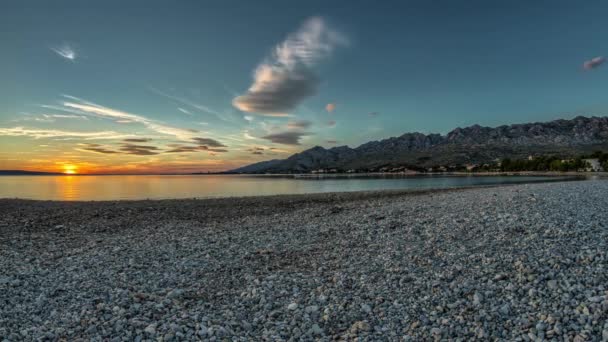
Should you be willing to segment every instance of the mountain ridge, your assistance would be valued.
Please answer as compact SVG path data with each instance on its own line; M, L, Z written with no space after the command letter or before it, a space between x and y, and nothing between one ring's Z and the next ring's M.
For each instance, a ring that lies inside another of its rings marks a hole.
M475 125L462 128L458 127L444 135L436 133L426 134L417 132L405 133L399 136L365 143L353 148L346 146L338 146L327 149L319 146L297 153L285 159L277 159L255 163L229 171L233 173L304 173L319 169L335 169L339 171L356 170L371 170L383 167L416 167L423 168L442 165L460 165L472 163L487 163L499 158L525 158L529 155L561 155L565 157L608 147L608 117L586 116L578 116L572 119L561 119L545 122L524 123L491 127Z

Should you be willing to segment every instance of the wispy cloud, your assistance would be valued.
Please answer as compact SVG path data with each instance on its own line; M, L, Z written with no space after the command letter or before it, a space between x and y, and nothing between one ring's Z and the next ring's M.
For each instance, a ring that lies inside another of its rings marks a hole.
M162 91L158 89L153 87L149 87L148 89L158 95L165 97L182 104L198 110L206 113L211 114L219 120L231 123L232 122L223 117L221 113L207 106L190 100L183 97L173 95ZM191 114L191 111L184 112L184 108L177 108L181 111L187 114Z
M367 114L370 116L373 117L379 116L381 114L378 112L371 112Z
M181 112L188 115L194 115L191 112L183 108L179 107L177 109Z
M154 146L131 144L125 143L127 144L122 144L119 150L126 154L137 155L155 155L160 153L159 148L155 146Z
M271 57L256 68L253 83L245 94L234 98L233 105L240 110L270 116L285 116L306 98L316 93L319 79L312 69L320 60L328 57L338 45L346 45L347 41L344 36L329 28L323 19L314 17L305 22L298 31L289 35L286 40L277 46Z
M57 119L55 118L62 119L72 119L87 120L89 119L85 116L80 115L60 114L42 114L43 117L48 118Z
M62 45L57 47L51 47L50 49L58 55L68 60L73 61L77 58L77 55L75 51L71 46L66 43Z
M54 122L58 119L70 119L85 120L89 119L85 116L81 115L63 114L39 114L41 115L26 113L22 113L23 116L20 118L12 120L16 122L23 121L49 122Z
M111 150L108 148L98 144L83 144L86 146L79 149L82 150L96 153L105 154L116 154L120 153L119 151Z
M214 153L212 152L218 153L222 153L227 152L229 151L225 149L213 148L208 147L210 146L202 145L197 145L193 146L189 145L173 145L172 144L171 149L164 151L164 153L184 153L199 152L204 151Z
M61 105L65 108L75 110L78 112L88 115L93 115L104 118L116 120L118 122L128 123L133 122L142 124L149 129L161 134L174 136L183 140L190 140L196 137L197 130L189 129L184 129L170 126L137 114L134 114L106 107L68 95L63 96L70 101L63 101Z
M152 141L152 139L148 138L130 138L126 139L123 139L124 142L133 143L143 143Z
M590 60L584 62L583 64L583 68L587 70L590 70L598 67L603 64L606 60L606 58L602 56L598 56L598 57L593 58Z
M15 127L11 128L0 128L0 135L11 136L25 136L32 137L36 139L45 138L82 138L86 140L103 139L122 139L132 137L134 136L130 134L124 134L113 131L104 131L88 132L70 131L47 129L33 129L21 127Z
M268 140L274 143L288 145L300 145L300 138L311 135L313 134L309 132L293 131L288 131L284 132L269 134L260 138Z
M199 137L191 139L201 145L205 145L211 147L226 147L225 145L214 139L206 138L202 138Z
M332 103L328 103L325 107L325 108L328 113L332 113L336 108L336 104Z

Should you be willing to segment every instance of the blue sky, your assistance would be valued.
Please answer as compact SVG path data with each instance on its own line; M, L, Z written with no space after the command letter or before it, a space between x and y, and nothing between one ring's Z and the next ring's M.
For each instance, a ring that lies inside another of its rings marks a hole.
M1 167L41 167L44 158L33 165L14 153L39 155L54 151L62 155L54 165L79 164L95 170L113 170L132 162L134 170L152 171L156 165L164 170L218 170L264 159L279 158L315 145L328 147L345 144L351 146L412 131L445 133L456 127L477 124L489 126L588 115L604 115L608 105L604 94L608 81L602 58L585 70L582 63L608 53L605 22L608 4L601 1L466 1L297 1L3 1L0 5L0 36L3 46L0 63L0 149ZM211 139L219 143L201 144L192 139ZM139 143L148 154L130 146ZM123 139L138 139L142 142L127 142Z

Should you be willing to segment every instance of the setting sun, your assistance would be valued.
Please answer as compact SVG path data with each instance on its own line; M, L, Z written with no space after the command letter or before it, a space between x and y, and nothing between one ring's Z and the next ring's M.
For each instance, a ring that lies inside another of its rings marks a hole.
M63 167L63 173L66 174L76 174L77 172L77 166L70 164L65 164Z

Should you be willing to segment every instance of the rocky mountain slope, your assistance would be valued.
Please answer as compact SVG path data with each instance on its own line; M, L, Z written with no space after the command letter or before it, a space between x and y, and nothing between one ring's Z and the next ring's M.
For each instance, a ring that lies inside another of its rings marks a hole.
M493 128L476 125L464 128L457 128L445 135L436 134L406 133L400 136L366 143L355 148L343 146L328 149L318 146L293 155L286 159L266 161L249 165L232 171L238 173L291 173L308 172L318 169L335 169L342 171L353 169L360 170L370 170L382 167L396 167L400 166L423 167L491 162L497 158L525 158L530 155L560 155L566 157L601 149L608 149L608 117L584 117L580 116L570 120L560 120L522 124L506 125Z

